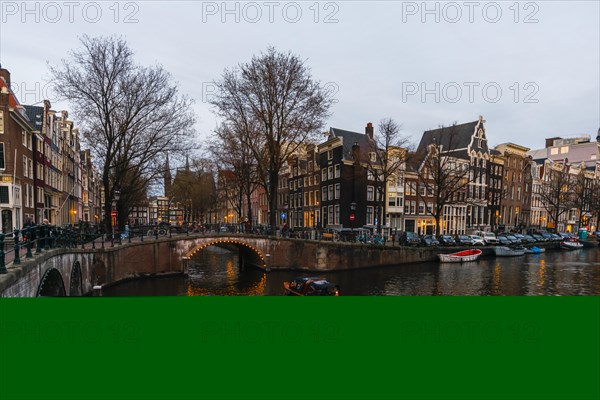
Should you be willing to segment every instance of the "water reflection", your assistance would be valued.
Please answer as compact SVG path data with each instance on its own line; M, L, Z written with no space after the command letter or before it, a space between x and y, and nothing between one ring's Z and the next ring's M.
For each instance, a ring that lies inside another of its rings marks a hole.
M491 258L472 263L454 264L425 263L393 267L322 273L318 274L339 285L343 295L400 295L405 296L426 295L600 295L600 249L588 249L569 252L553 252L527 255L515 258ZM211 246L193 259L187 277L178 276L125 282L106 289L105 295L186 295L190 296L213 295L282 295L283 282L304 273L291 271L274 271L267 274L260 270L251 268L241 269L237 253Z

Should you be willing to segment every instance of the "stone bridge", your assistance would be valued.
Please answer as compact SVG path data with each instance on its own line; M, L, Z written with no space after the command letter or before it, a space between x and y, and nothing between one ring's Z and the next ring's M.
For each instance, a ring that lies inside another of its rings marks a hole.
M0 275L0 297L77 296L91 292L95 285L105 285L145 276L156 276L168 274L186 274L188 260L210 246L217 246L239 251L241 266L252 265L266 270L279 269L288 269L314 271L327 271L421 262L436 259L437 250L414 249L316 241L245 235L182 235L169 238L147 238L143 242L138 239L130 243L109 247L93 249L89 243L83 248L62 248L49 250L29 259L23 259L20 265L7 264L8 273Z

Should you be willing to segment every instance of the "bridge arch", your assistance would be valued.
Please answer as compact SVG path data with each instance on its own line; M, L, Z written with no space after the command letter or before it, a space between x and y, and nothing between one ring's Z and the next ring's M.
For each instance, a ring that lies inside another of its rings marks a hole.
M79 261L75 261L71 269L70 278L70 283L69 296L82 296L83 292L83 282L82 275L81 266Z
M49 268L45 273L41 280L38 288L36 297L57 297L66 296L66 294L63 277L59 270L55 268Z
M191 249L186 255L187 258L190 258L202 251L206 248L212 246L220 246L232 245L238 248L241 252L245 251L255 256L253 262L256 266L264 268L266 267L266 263L265 256L261 250L254 246L242 240L234 238L214 238L198 245Z

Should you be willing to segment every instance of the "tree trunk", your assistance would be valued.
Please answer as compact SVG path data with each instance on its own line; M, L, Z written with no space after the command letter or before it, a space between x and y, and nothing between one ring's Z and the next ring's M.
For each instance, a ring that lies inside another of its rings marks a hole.
M112 200L110 194L110 185L108 171L106 166L103 175L104 199L105 202L104 207L104 229L105 233L110 232L112 227L112 219L111 215L112 207Z
M269 172L269 189L268 193L269 199L268 198L270 212L269 217L269 222L271 234L275 234L277 227L277 200L278 174L277 172L272 169Z

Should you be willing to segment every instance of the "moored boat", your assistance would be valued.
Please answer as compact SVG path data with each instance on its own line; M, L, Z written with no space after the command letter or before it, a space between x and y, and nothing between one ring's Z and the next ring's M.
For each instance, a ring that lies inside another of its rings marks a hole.
M599 246L599 242L595 240L589 240L579 239L579 241L583 246L584 247L597 247Z
M496 246L494 249L496 256L502 257L521 256L525 254L526 249L522 247L514 248L512 248L504 246Z
M537 254L545 252L546 249L544 248L540 248L536 246L533 246L533 247L525 249L525 253L532 254Z
M466 262L473 261L477 260L482 253L482 251L478 249L469 249L471 250L466 250L455 253L449 254L437 254L441 262L456 262L454 263L462 262Z
M583 248L585 246L581 243L580 243L578 239L574 238L567 238L561 242L560 243L560 247L563 249L570 250L574 250Z
M339 296L340 294L339 286L336 285L320 277L298 277L289 282L284 282L284 294L294 296Z

